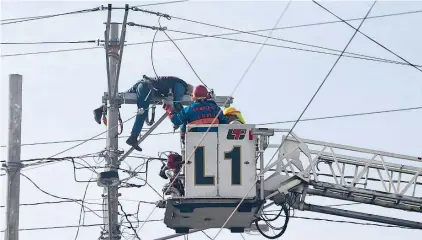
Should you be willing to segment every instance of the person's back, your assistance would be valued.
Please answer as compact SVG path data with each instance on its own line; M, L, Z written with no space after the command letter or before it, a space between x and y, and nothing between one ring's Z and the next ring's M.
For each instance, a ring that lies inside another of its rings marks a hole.
M182 137L184 137L186 129L186 124L227 124L229 123L228 119L224 116L222 111L220 107L213 101L208 99L208 92L205 87L200 85L195 88L193 92L193 97L194 102L190 105L184 108L176 114L170 108L166 108L166 109L173 124L177 126L182 125L181 130Z
M216 118L220 113L220 116L222 112L220 108L214 101L210 100L202 100L200 101L196 101L189 106L183 109L183 114L186 115L185 120L187 123L194 124L209 124L213 123L214 118ZM214 123L218 124L219 120L218 117Z
M171 89L173 93L173 95L175 90L174 88L178 83L182 85L185 90L187 87L187 83L183 80L177 77L171 76L164 76L162 77L156 78L152 78L152 83L153 87L157 89L158 94L160 94L166 97L167 97L170 89Z

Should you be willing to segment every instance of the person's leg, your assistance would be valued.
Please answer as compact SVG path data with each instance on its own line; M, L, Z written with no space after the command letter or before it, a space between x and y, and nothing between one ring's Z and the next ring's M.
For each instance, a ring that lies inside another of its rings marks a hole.
M137 115L129 138L126 142L130 145L135 147L135 146L139 148L137 144L137 139L140 134L145 120L148 114L148 108L152 98L152 93L145 82L141 82L137 87L136 91L137 97L137 105L138 109L141 108L145 109L143 114L139 114Z
M173 104L176 111L177 112L178 112L184 108L180 102L182 99L184 95L186 89L185 89L184 85L180 83L176 83L174 87L173 100L174 101Z
M103 105L98 108L94 109L93 114L94 112L94 117L95 121L99 124L101 124L101 119L103 112L107 113L107 108L103 109ZM129 93L135 93L140 83L140 81L137 81L136 83L129 88L126 92Z

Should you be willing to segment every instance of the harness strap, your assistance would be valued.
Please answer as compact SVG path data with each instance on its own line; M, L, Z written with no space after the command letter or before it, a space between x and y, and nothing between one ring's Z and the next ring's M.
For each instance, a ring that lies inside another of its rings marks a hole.
M149 114L147 114L146 118L145 123L149 126L153 125L155 122L155 110L156 106L154 105L151 107L152 111L151 116L151 120L149 120Z
M121 117L120 110L118 112L118 119L120 127L120 133L119 131L118 135L121 135L123 131L123 122ZM107 126L107 116L105 111L103 111L103 115L102 119L105 126Z

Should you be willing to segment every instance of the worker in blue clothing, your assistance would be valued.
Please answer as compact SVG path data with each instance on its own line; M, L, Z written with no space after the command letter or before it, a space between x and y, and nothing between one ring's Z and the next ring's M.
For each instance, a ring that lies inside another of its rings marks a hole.
M167 76L154 78L150 78L144 75L142 79L133 85L127 92L137 94L137 105L138 109L144 109L136 117L130 136L126 142L137 150L142 152L142 148L138 147L138 137L140 134L144 123L148 115L148 109L153 96L168 97L170 93L173 94L173 105L177 112L184 108L180 102L185 94L190 96L193 90L193 86L187 83L183 80L179 78L171 76ZM94 115L95 121L99 124L101 124L101 116L107 111L103 111L103 106L102 106L94 110Z
M228 118L224 116L223 112L219 106L214 101L209 99L209 93L205 86L200 85L193 88L192 99L194 101L191 105L184 108L180 111L174 111L170 105L164 105L164 108L167 112L172 123L176 126L182 125L181 130L181 134L182 140L184 140L186 129L186 124L228 124L229 122Z

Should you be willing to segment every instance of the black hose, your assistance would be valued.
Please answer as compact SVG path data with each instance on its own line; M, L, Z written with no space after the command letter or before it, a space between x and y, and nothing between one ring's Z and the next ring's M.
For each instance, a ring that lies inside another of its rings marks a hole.
M281 209L279 214L272 220L266 220L262 218L257 218L254 222L258 231L260 232L260 234L266 238L271 239L276 239L282 236L284 233L286 231L289 220L289 206L288 208L287 204L282 204L282 209ZM269 221L273 221L278 218L281 214L281 212L284 212L285 216L285 221L283 226L281 232L273 236L266 235L260 228L258 224L259 220L263 220L268 226L269 222L268 224Z

